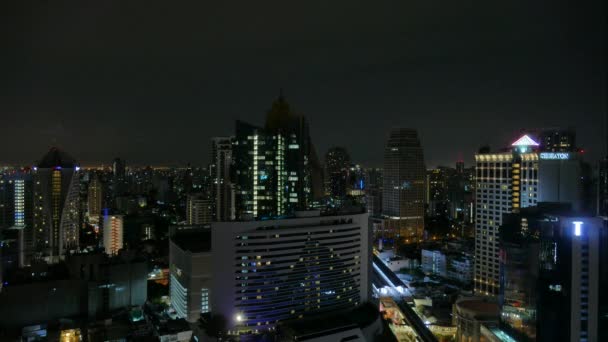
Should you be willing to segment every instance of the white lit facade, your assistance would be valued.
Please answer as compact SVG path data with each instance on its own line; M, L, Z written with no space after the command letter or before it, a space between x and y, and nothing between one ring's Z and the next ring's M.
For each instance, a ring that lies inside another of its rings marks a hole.
M170 291L171 305L176 311L178 316L185 319L189 322L195 322L199 319L201 314L209 313L211 309L210 299L211 293L210 289L212 276L211 271L214 260L208 247L203 246L204 244L202 240L208 240L210 235L195 235L189 236L187 232L183 238L178 232L177 237L171 239L169 244L170 252Z

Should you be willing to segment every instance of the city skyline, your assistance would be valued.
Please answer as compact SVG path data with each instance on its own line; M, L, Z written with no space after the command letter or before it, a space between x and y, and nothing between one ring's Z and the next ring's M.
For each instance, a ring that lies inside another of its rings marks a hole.
M0 3L0 158L0 341L200 341L501 342L608 341L608 265L608 136L607 1L595 0L579 4L550 1L306 1L219 2L207 1L109 0L88 2L68 0Z
M521 127L575 127L592 163L605 154L605 112L606 108L605 59L605 5L602 1L575 10L553 3L459 4L447 1L437 4L400 3L370 8L359 3L304 4L295 11L284 4L244 4L244 11L229 11L220 4L177 7L168 13L160 2L146 2L145 6L112 3L76 5L65 11L55 4L37 5L27 9L29 16L9 15L26 10L26 4L6 4L2 22L10 27L7 52L0 57L2 68L0 115L5 125L12 128L0 137L4 163L28 163L54 144L69 152L82 163L110 161L118 155L134 164L205 164L211 159L207 147L210 138L230 133L236 119L258 124L282 87L290 104L310 121L312 138L321 156L332 146L347 146L355 162L373 166L381 166L383 146L391 127L411 127L419 131L429 166L452 164L462 158L468 165L481 143L495 147L516 137ZM501 128L499 134L482 129L493 125ZM137 13L139 19L135 26L127 13Z

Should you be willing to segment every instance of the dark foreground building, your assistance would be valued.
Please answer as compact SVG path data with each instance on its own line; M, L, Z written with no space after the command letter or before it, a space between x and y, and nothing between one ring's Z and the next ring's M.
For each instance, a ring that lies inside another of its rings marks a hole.
M501 288L499 297L501 305L501 322L507 332L522 341L600 341L606 334L606 296L601 292L607 285L606 265L608 261L608 232L605 219L596 217L559 216L566 212L563 205L541 203L538 207L522 209L520 213L505 216L505 223L501 228L500 238L501 274Z

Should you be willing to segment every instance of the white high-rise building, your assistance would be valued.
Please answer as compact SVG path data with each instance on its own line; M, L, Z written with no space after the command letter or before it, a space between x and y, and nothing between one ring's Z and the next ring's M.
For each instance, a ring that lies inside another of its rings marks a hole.
M105 252L110 255L114 255L118 253L123 247L123 226L124 220L123 215L105 215L104 218L103 241L104 243Z
M518 212L520 208L536 206L538 202L552 202L571 203L574 210L580 209L581 205L582 191L580 179L581 171L581 163L577 152L543 152L539 144L528 135L524 135L512 144L510 151L497 153L479 153L475 155L476 165L476 206L475 237L475 261L474 286L476 294L494 296L499 294L499 228L502 224L503 214Z

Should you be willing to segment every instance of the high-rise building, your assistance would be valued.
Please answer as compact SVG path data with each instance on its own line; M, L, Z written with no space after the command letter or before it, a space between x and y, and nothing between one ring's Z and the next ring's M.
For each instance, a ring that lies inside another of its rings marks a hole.
M259 219L284 216L292 213L296 210L308 208L311 201L315 196L313 192L314 164L312 160L314 156L313 149L310 139L308 125L304 117L294 114L284 99L281 95L273 104L267 116L266 124L264 128L254 126L240 121L236 121L236 135L233 147L237 217L251 217Z
M33 173L34 199L34 226L32 240L34 244L36 253L52 263L58 262L70 250L77 250L79 245L80 209L80 177L79 168L71 157L64 152L56 148L51 148L34 169Z
M576 135L574 130L570 129L565 129L555 128L553 129L549 129L543 130L540 134L540 140L541 150L548 152L576 152Z
M205 225L211 223L212 219L212 208L213 206L212 201L205 196L201 193L195 193L197 194L192 194L187 197L187 224L192 225Z
M235 219L235 197L234 186L231 180L232 150L233 137L216 137L212 139L212 162L210 168L212 182L213 212L214 221L229 221Z
M87 198L87 215L90 223L95 225L99 224L102 210L102 204L103 194L102 185L97 174L93 174L90 181L88 185Z
M115 255L123 248L124 228L123 230L124 222L124 217L121 215L104 215L103 238L103 242L106 254L111 255Z
M326 194L333 198L342 198L346 196L348 188L348 184L350 161L350 156L344 147L333 147L328 150L325 156L325 170Z
M0 180L0 210L3 217L0 226L0 232L4 229L14 230L10 232L5 231L4 237L13 236L17 239L15 248L12 249L16 254L10 257L17 261L19 266L22 267L30 263L33 249L33 214L34 210L33 203L33 184L30 169L20 169L5 175ZM5 249L6 254L9 249Z
M503 222L503 214L518 212L520 208L536 206L538 202L551 202L570 203L575 211L580 210L582 204L581 197L582 192L580 180L581 176L581 164L579 154L575 152L545 152L540 149L539 144L528 135L524 135L512 144L510 150L505 152L491 153L484 151L475 155L476 165L476 179L475 262L475 290L477 294L494 296L498 294L499 286L499 228Z
M113 193L114 197L120 196L124 195L127 191L126 164L125 160L118 158L114 158L112 165L112 181Z
M273 328L278 321L308 317L321 313L356 307L370 299L371 249L367 214L331 216L314 216L308 211L302 217L268 221L230 222L213 223L211 235L213 256L210 300L212 313L224 316L227 320L228 329L239 332L266 331Z
M381 216L382 212L382 188L383 184L382 177L382 169L378 168L366 168L365 178L367 182L365 185L365 195L366 207L368 214L372 217L377 217Z
M397 243L417 242L423 240L425 205L424 201L425 193L425 166L422 147L416 129L398 128L392 130L386 145L384 156L382 210L385 217L384 230Z
M518 213L507 214L503 215L503 223L500 227L500 264L501 272L499 298L502 315L501 320L506 329L520 340L535 340L537 335L536 321L538 312L537 307L539 289L537 287L541 267L539 259L540 253L540 235L544 228L550 228L553 224L558 224L556 215L567 214L570 210L570 205L566 203L539 203L539 206L524 208Z
M502 269L500 297L502 326L519 341L600 341L607 336L600 337L602 323L606 323L606 299L599 290L608 285L605 274L608 251L608 228L604 219L599 218L568 216L558 216L568 211L556 204L543 203L538 207L522 209L520 213L505 216L506 222L501 228L501 265Z

